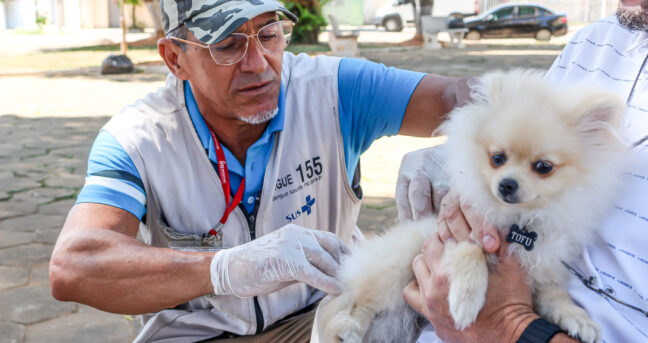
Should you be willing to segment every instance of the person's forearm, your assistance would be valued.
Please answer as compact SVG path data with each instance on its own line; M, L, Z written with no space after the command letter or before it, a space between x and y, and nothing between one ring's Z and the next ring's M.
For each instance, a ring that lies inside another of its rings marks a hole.
M163 248L150 247L129 236L111 230L84 228L62 233L50 263L50 276L53 295L59 300L80 302L105 311L126 314L138 314L152 312L175 306L189 300L212 292L209 268L213 253L197 253L179 252Z
M443 121L447 118L447 114L452 111L455 107L460 107L471 101L471 94L470 85L477 81L473 78L458 78L444 77L439 75L427 74L418 84L411 97L404 115L399 134L413 136L428 137L433 134Z

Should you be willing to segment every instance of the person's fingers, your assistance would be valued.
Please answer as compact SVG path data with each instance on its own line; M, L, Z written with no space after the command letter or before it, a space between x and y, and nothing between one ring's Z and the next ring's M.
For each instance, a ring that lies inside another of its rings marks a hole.
M412 308L418 312L420 312L420 290L416 279L414 279L408 283L403 290L402 294L404 299Z
M444 218L443 220L438 220L437 223L437 235L439 239L443 242L449 241L449 240L453 239L453 237L452 233L449 228L447 222Z
M323 273L329 276L336 277L338 273L340 267L340 263L333 258L328 252L322 249L316 250L312 250L309 248L303 247L306 258L310 264L318 269Z
M350 253L350 250L343 241L341 241L335 234L326 231L310 230L310 234L315 238L321 247L331 255L335 261L339 264L341 261L342 256Z
M417 282L422 283L429 280L431 272L426 263L425 258L423 254L419 254L413 259L412 264L412 268Z
M439 221L442 227L439 235L444 242L451 238L457 241L461 241L469 239L471 228L465 218L460 208L459 197L451 193L442 198L441 209L439 216ZM446 224L448 232L444 226Z
M432 195L432 187L429 177L421 170L417 170L410 183L408 191L409 195L409 199L411 202L410 206L412 211L412 216L415 221L433 214Z
M339 295L343 292L343 288L341 282L334 278L321 272L320 270L310 265L306 265L303 269L302 272L297 274L296 277L297 281L302 282L310 286L323 291L327 293L335 296Z
M399 219L401 222L409 220L413 220L413 215L409 197L410 179L403 175L399 175L398 177L395 194L395 199L397 207Z
M444 249L444 244L441 240L437 235L431 235L424 243L422 247L422 254L426 262L431 265L434 263L440 262L443 255Z
M419 313L427 317L428 312L417 282L415 278L407 284L403 290L402 294L403 298L410 307Z
M485 252L490 253L496 252L500 247L501 241L499 233L496 227L487 222L486 220L471 207L469 203L465 202L460 202L460 208L469 226L475 231L476 237L480 242Z
M440 206L438 217L440 219L448 219L456 216L460 209L459 206L459 199L458 195L454 192L451 191L443 197L441 201Z
M448 193L450 189L448 183L440 181L434 183L432 187L432 203L433 211L437 213L440 211L442 200Z

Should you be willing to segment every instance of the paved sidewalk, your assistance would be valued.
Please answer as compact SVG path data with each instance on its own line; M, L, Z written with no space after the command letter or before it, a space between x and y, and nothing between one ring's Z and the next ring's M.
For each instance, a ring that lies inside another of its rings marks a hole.
M129 317L102 312L83 305L59 302L52 298L49 287L48 264L52 249L66 215L83 183L89 146L107 117L25 119L9 115L0 116L0 222L0 342L123 342L131 340L134 334L132 322Z

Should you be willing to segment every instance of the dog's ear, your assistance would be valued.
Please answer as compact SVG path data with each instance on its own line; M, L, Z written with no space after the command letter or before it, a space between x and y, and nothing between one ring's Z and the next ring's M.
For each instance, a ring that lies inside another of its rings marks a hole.
M587 138L592 138L599 142L599 138L607 137L615 132L619 127L626 109L626 105L618 95L608 92L594 92L579 102L572 112L575 114L574 120L574 124L577 131Z

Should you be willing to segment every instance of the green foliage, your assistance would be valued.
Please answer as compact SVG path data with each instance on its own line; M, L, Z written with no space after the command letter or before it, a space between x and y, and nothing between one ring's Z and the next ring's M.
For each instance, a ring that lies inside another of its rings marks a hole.
M37 15L36 18L36 23L38 26L38 27L42 29L42 28L47 22L47 17L39 15Z
M284 3L287 9L293 13L298 17L299 21L294 27L291 41L297 43L302 43L313 44L317 43L319 33L321 28L327 25L327 21L322 14L322 6L329 0L316 1L318 0L285 0Z

